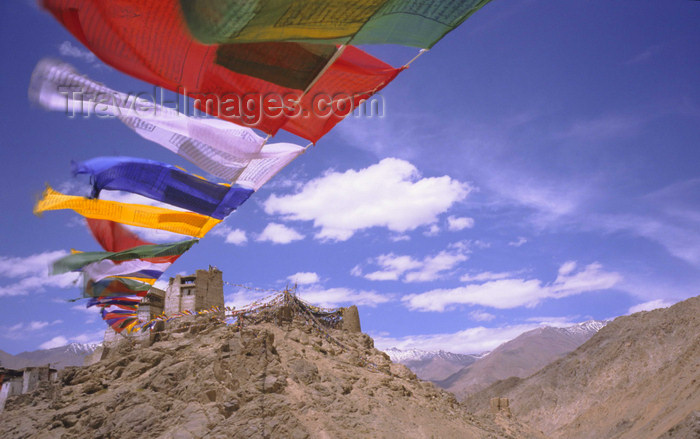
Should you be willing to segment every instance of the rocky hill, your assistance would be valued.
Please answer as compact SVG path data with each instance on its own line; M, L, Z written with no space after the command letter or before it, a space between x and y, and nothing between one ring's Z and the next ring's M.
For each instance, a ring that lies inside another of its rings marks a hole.
M498 382L464 401L468 408L479 413L487 410L485 403L490 396L510 397L510 408L518 419L544 432L550 438L699 438L698 413L700 409L700 297L695 297L668 308L619 317L607 325L589 340L569 355L547 366L526 379L513 378Z
M503 344L488 354L441 381L435 381L437 385L452 392L461 400L497 381L511 377L527 377L553 361L576 349L602 328L607 322L592 320L565 328L549 327L541 327L524 333L514 339Z
M446 379L476 361L484 355L478 354L465 355L442 351L427 351L415 349L405 350L394 348L390 348L383 351L390 357L393 362L405 365L421 379L435 382Z
M16 355L12 355L0 350L0 365L7 368L14 369L19 369L30 366L43 366L50 364L52 368L61 369L70 366L82 366L85 357L95 351L100 345L95 343L72 343L65 346L47 349L23 352Z
M0 438L46 437L135 438L397 438L541 438L507 416L473 416L465 412L452 395L416 378L405 366L392 363L387 355L373 348L373 340L365 334L332 329L323 335L311 326L298 321L282 326L268 322L247 325L240 329L198 316L196 324L161 334L161 340L148 347L135 348L129 342L110 350L107 358L89 367L63 369L56 385L45 384L34 393L10 398L0 418Z

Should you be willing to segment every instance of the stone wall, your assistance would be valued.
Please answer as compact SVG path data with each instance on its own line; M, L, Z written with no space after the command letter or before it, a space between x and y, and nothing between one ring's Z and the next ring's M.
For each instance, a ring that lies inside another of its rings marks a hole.
M22 394L22 389L23 381L22 377L12 377L10 378L5 378L0 389L0 414L3 410L7 399L12 396Z
M343 320L342 327L345 331L361 333L361 328L359 314L357 307L353 305L342 309L342 318Z
M215 306L224 307L222 271L210 266L208 270L197 270L194 275L188 276L184 276L178 275L170 280L168 287L165 294L165 314L173 314L185 310L189 310L198 311L211 308Z
M48 382L50 379L51 371L49 367L28 367L24 369L23 380L22 393L28 393L34 391L38 386L40 382L44 381Z

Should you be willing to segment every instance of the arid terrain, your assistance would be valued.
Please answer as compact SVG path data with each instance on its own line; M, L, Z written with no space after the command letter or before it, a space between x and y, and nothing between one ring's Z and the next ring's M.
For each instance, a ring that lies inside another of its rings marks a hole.
M521 421L544 432L547 437L567 439L582 438L700 438L700 424L697 419L700 408L700 297L694 297L670 307L616 318L580 347L565 357L550 364L528 378L512 378L500 381L481 391L470 395L465 401L467 408L473 412L484 413L488 411L488 398L494 396L510 398L510 410Z
M148 348L136 348L125 342L101 362L85 368L67 368L60 372L59 383L43 386L34 393L10 398L0 418L0 437L5 438L143 438L398 438L541 438L513 419L499 415L474 416L467 413L451 394L417 378L405 366L391 363L387 355L373 348L373 340L365 334L331 330L325 335L334 337L343 347L331 342L311 327L295 320L290 326L264 323L238 328L200 319L197 324L169 334Z

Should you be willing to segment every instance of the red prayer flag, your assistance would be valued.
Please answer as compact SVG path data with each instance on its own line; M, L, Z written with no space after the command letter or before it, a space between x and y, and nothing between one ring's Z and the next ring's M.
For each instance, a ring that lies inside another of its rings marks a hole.
M197 109L225 120L256 128L272 135L282 128L315 143L356 106L389 83L401 71L354 47L348 45L339 55L331 56L318 45L303 47L295 43L265 43L243 49L227 45L203 45L189 34L177 0L43 0L43 5L80 41L106 63L128 74L163 88L193 97ZM306 92L272 83L260 78L300 86L307 83L310 87ZM245 74L228 69L243 65ZM294 64L294 53L306 53ZM290 70L288 77L279 73L284 67ZM337 109L344 103L353 103ZM283 58L280 53L290 55Z
M118 252L125 251L138 246L147 245L153 245L153 243L144 240L121 224L110 220L86 218L87 223L94 238L102 247L105 251L112 252ZM144 258L143 260L154 263L173 263L178 259L180 255L174 255L172 256L166 256L150 258Z

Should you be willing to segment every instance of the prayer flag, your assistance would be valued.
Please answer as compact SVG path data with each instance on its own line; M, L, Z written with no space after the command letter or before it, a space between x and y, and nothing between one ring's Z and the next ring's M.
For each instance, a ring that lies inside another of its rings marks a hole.
M50 210L71 209L88 218L105 219L135 226L158 229L201 238L213 227L222 221L221 220L191 212L184 212L152 206L132 204L106 200L88 199L82 197L62 194L48 186L42 197L35 206L33 213L37 214Z
M302 146L287 143L265 144L265 140L250 129L216 119L190 117L175 110L134 96L112 90L81 75L70 65L55 60L45 59L38 63L31 78L29 94L31 100L45 108L56 111L65 111L71 114L95 114L117 118L142 137L154 142L179 155L212 175L247 188L257 190L278 172L306 150Z
M93 236L105 251L118 252L131 249L131 248L144 245L153 245L154 243L143 240L124 226L114 221L90 218L86 218L87 223ZM151 258L145 258L144 260L155 263L175 262L180 255Z
M60 274L81 269L87 265L105 260L110 260L116 262L150 258L162 256L168 256L181 255L194 245L199 240L188 240L170 244L161 244L140 246L127 250L119 252L83 252L71 254L59 259L53 263L52 274Z
M177 0L42 0L43 6L79 40L104 62L123 72L155 85L193 98L195 108L222 119L259 129L273 136L280 129L290 130L314 143L347 114L322 112L309 103L317 104L319 97L329 96L332 104L340 93L353 107L389 83L402 69L397 69L352 46L343 46L345 50L335 49L324 66L327 55L316 56L317 50L303 60L312 60L310 67L298 69L309 71L302 82L307 87L290 88L251 76L252 65L246 62L248 55L237 53L235 63L227 63L229 55L226 48L201 44L191 36L184 22ZM275 50L270 50L260 56L266 62L258 62L261 66L274 65L279 57ZM245 65L246 74L230 70ZM265 72L258 75L270 79L281 74L270 75ZM283 59L294 60L293 54ZM309 81L315 71L319 73Z
M133 295L141 297L145 296L152 286L146 283L136 281L132 279L117 277L111 277L98 281L93 280L85 277L86 281L83 290L83 297L107 297L116 296Z
M107 259L88 264L80 269L86 277L94 281L99 281L108 277L115 276L126 276L133 278L158 279L169 267L172 263L153 263L139 259L117 262Z
M295 0L259 0L255 1L223 0L180 0L188 28L197 39L206 44L258 42L267 41L298 41L346 44L396 44L425 48L429 48L491 0L316 0L303 2Z
M254 190L228 185L216 184L181 170L174 166L164 163L145 159L125 157L101 157L78 163L73 163L73 174L90 174L93 191L92 196L97 198L101 190L118 190L134 193L175 206L219 219L223 219L249 198Z

